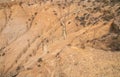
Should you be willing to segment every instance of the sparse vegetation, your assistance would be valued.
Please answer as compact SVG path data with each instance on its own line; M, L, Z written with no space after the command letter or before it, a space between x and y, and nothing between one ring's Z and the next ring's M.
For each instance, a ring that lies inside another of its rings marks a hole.
M0 77L30 77L30 76L34 77L38 76L43 77L81 77L79 76L88 77L103 77L101 76L110 77L120 77L120 69L119 71L120 63L120 25L120 0L21 0L8 1L6 0L0 3Z

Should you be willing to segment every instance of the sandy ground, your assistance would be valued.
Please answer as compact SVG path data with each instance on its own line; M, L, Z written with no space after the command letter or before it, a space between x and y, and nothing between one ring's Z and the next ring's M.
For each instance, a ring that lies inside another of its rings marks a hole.
M120 52L118 51L113 51L108 48L107 48L106 44L100 43L95 41L95 46L93 42L88 43L88 42L93 40L98 39L110 33L111 24L113 23L113 19L109 20L110 21L98 20L100 21L96 23L98 24L93 24L82 26L79 22L79 21L74 19L78 17L78 16L82 16L86 13L90 12L86 10L84 8L84 4L88 5L88 7L93 5L91 4L93 3L88 3L84 2L80 5L75 2L74 3L60 4L60 3L56 1L50 2L51 1L44 2L30 1L25 0L27 1L22 0L24 1L21 3L14 2L14 1L7 4L6 7L1 7L6 4L1 5L0 14L0 77L120 77ZM90 13L92 17L93 16L99 19L98 17L104 13L102 12L98 12L96 13ZM86 20L86 23L90 21L94 18ZM104 10L109 8L110 6L104 8ZM113 40L111 40L107 42L111 42Z

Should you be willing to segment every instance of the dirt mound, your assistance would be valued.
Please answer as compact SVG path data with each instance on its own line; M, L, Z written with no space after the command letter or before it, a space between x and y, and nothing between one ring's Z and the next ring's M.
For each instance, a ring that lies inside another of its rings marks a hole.
M0 77L104 77L120 77L120 52L112 52L115 51L120 51L120 22L119 24L120 18L120 5L119 0L73 0L34 0L15 0L13 1L8 1L0 2Z

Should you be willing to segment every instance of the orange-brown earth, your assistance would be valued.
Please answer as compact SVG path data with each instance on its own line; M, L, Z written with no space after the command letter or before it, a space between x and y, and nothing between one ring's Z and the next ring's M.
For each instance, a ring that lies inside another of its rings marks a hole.
M9 1L0 2L0 77L120 77L120 35L120 22L119 24L120 18L120 2L109 2L109 0L81 0L68 0L64 1L58 0L23 0Z

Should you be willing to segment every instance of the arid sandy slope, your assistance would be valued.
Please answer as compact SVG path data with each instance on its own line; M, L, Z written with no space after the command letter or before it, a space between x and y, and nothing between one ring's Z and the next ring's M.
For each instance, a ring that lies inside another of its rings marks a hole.
M110 2L109 0L16 0L12 1L8 0L4 1L0 0L0 77L120 77L120 21L120 4L119 0L111 0L114 2Z

